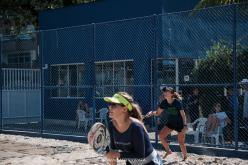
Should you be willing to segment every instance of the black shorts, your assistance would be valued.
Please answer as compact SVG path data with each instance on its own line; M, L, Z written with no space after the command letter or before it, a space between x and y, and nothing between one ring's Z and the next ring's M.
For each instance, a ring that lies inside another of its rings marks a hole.
M184 126L183 123L172 123L168 122L164 124L158 124L158 131L160 132L165 126L169 128L170 129L174 130L178 132L181 132Z

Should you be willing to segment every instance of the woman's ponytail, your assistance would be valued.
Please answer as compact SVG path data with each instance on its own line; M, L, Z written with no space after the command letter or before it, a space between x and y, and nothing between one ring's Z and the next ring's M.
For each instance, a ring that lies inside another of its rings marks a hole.
M182 97L179 93L175 92L174 93L174 98L180 101L182 101Z
M127 99L132 106L132 110L127 112L129 113L129 115L134 118L139 119L137 120L142 121L142 111L140 106L136 103L134 101L133 97L128 94L129 93L123 92L119 92L117 93L123 96L123 97Z

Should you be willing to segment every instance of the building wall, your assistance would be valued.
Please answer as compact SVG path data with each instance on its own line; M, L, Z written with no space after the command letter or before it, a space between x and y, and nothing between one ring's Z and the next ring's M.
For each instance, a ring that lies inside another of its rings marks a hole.
M84 63L86 70L86 85L93 85L92 83L94 79L94 61L111 61L129 59L134 60L134 85L150 85L150 75L151 77L150 69L151 59L156 56L154 22L154 17L143 19L138 19L120 22L116 24L115 23L97 24L93 28L93 25L55 31L48 31L42 32L42 43L43 65L46 64L50 65L55 64L80 63ZM62 112L66 112L71 111L71 113L75 112L77 103L76 103L75 99L51 99L47 93L45 104L45 115L49 117L60 118L69 118L73 119L76 117L70 116L66 113L59 113ZM137 98L139 102L144 108L145 112L150 110L150 103L148 98L143 99L143 96L151 96L151 90L145 86L140 88L135 88L134 91L135 96L142 96ZM50 67L45 72L45 84L49 85L50 81L49 75ZM92 107L92 92L88 92L87 99L88 97L87 103L88 101ZM102 100L97 100L98 109L103 108L100 106L106 106ZM94 36L95 38L94 44L93 42ZM77 37L78 36L84 36L82 37Z
M156 57L156 45L154 28L156 24L155 17L151 16L154 14L162 14L162 8L165 12L174 1L166 1L158 0L154 1L146 0L127 0L123 1L109 0L100 0L99 2L88 4L41 12L39 16L40 29L43 30L61 28L63 29L48 31L41 31L43 63L50 65L54 64L77 63L85 63L88 69L86 73L87 80L85 85L92 85L94 78L93 72L94 61L104 61L134 59L134 85L150 85L151 81L151 59ZM45 118L70 119L75 119L74 115L68 115L76 111L77 100L73 99L53 99L49 98L49 93L45 93ZM151 89L148 87L139 87L134 89L135 98L140 104L145 112L151 110ZM105 22L137 17L150 16L149 18L142 18L115 22ZM49 69L45 71L45 83L49 85ZM92 107L92 92L88 92L88 102ZM96 105L101 106L106 106L102 100L97 100ZM71 28L63 28L66 27L84 25L88 26L83 26ZM185 9L183 5L179 5L179 9L181 7Z

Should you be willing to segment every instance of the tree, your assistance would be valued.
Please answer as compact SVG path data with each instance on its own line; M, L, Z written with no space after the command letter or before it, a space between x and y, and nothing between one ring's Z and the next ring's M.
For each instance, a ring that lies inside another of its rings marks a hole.
M221 5L227 5L231 4L238 3L248 2L248 0L201 0L195 7L195 9L200 9L208 7L216 6Z
M204 84L232 84L234 80L233 79L233 57L232 44L224 41L216 41L212 46L207 53L206 59L201 60L199 67L194 69L193 74L196 78L195 82ZM224 98L223 97L223 87L216 87L213 85L212 86L203 88L202 93L200 100L202 107L202 112L205 117L210 113L213 103L218 102L223 103ZM242 40L247 39L247 34L243 33L238 39L236 44L237 48L236 52L237 58L236 57L237 63L237 80L235 81L239 81L248 76L248 48L240 44ZM198 9L192 12L193 15L199 13L200 9L214 6L235 4L236 3L243 3L248 2L248 0L201 0L195 7L194 9ZM247 17L248 5L239 6L237 13L238 17L243 19Z
M38 25L38 13L46 9L53 9L71 5L76 4L95 2L97 0L53 0L49 1L29 0L1 0L0 3L0 20L2 20L2 25L0 25L1 26L5 28L2 30L4 34L16 34L20 32L22 27L23 27L29 24L33 24L37 29Z
M222 40L218 42L214 42L212 46L207 52L207 56L206 58L201 60L199 63L198 67L194 69L193 73L196 78L197 83L205 84L209 84L209 83L213 84L232 83L233 81L233 57L232 44L229 43L225 41ZM237 77L239 81L240 80L243 79L247 74L248 76L248 48L243 45L239 43L237 43L237 69L238 73Z
M203 116L207 116L209 113L214 102L222 102L223 91L223 87L219 87L214 84L232 84L234 80L233 79L233 57L232 44L222 40L221 41L215 42L207 52L206 58L201 60L198 65L193 71L193 77L195 77L195 83L202 84L213 84L202 89L202 95L200 101L202 106ZM247 77L248 73L248 47L244 46L237 42L237 50L236 54L237 58L236 57L237 63L237 82Z

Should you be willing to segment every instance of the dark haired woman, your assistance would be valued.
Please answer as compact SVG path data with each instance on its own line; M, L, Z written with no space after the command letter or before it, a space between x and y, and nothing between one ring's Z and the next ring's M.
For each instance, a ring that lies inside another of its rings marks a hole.
M164 156L165 159L168 155L172 154L172 152L167 141L167 136L174 130L178 132L178 140L182 154L183 160L187 160L187 152L185 144L185 134L187 130L187 126L185 113L183 109L182 110L181 100L181 96L176 92L175 92L173 88L169 87L164 87L162 88L163 94L165 99L161 102L157 111L152 111L148 112L147 116L159 116L158 128L160 140L166 152Z
M112 97L105 97L104 99L109 105L109 116L111 120L109 124L109 128L111 143L111 149L115 149L113 151L109 151L106 155L108 160L111 165L117 164L117 159L121 159L126 160L126 165L163 165L162 160L159 156L156 151L151 144L149 137L142 121L141 110L138 104L134 103L133 98L127 93L123 92L119 92Z

